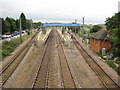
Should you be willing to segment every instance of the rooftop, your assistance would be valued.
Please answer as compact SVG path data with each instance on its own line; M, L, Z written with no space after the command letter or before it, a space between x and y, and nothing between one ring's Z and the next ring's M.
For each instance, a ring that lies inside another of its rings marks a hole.
M108 39L107 33L108 35L108 30L104 29L103 29L97 32L93 35L90 37L92 38L100 40Z

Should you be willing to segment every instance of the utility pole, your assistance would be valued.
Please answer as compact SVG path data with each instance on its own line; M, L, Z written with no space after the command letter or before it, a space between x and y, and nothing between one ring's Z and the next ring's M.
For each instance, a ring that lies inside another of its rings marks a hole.
M83 43L84 35L84 16L83 18L83 24L81 28L82 30L82 41Z
M20 32L19 30L20 34L20 43L22 43L22 32L21 34L22 30L21 21L21 15L20 18Z
M75 23L77 23L77 20L75 18Z
M31 26L31 31L32 29L32 23L33 23L32 19L30 20Z
M77 21L75 18L75 23L76 25ZM75 34L76 32L76 26L75 28Z
M84 26L84 16L83 18L83 28Z

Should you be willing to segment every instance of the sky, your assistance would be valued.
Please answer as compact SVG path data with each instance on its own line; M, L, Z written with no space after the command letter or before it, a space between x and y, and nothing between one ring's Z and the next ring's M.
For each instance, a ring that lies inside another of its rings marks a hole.
M80 22L81 24L83 16L85 19L85 23L88 24L104 24L106 19L107 18L112 16L116 13L118 12L118 3L120 0L0 0L0 17L4 18L9 17L11 17L15 19L18 19L21 13L23 12L25 15L27 19L31 19L35 22L39 21L44 22L72 22L76 19L79 24Z

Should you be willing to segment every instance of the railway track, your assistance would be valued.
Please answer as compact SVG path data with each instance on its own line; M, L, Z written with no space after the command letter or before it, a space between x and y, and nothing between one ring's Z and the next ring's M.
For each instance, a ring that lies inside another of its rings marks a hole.
M44 47L43 53L42 53L39 64L36 74L34 78L34 80L32 84L32 88L31 86L32 90L34 90L36 88L42 88L46 89L48 86L49 73L50 69L50 64L52 53L51 49L52 50L53 37L52 33L53 34L51 30L49 37L48 35L48 38Z
M26 44L15 56L6 66L4 66L0 72L0 77L1 81L0 84L0 88L4 88L4 85L9 78L13 73L18 66L21 62L29 50L32 45L34 41L34 38L39 32L39 31L35 33L37 34L34 34L31 38L27 44L26 42Z
M73 40L73 41L75 45L85 60L88 64L98 77L101 81L103 83L104 87L108 89L113 88L120 88L111 78L98 64L96 62L84 49L76 39L75 37Z
M59 33L58 35L58 31L56 36L58 37L56 37L57 41L56 39L58 46L58 52L60 63L61 69L61 73L63 81L63 84L64 88L72 88L76 89L77 88L76 84L74 80L74 78L71 71L66 57L63 49L63 43L61 39Z
M51 63L50 65L51 61L52 63L51 59L53 58L52 55L53 57L52 53L54 50L55 44L57 45L58 55L59 55L60 67L60 73L62 78L61 79L63 80L60 80L64 82L62 83L64 88L76 88L76 86L71 73L70 70L68 63L65 56L64 51L61 45L62 43L58 34L56 31L57 30L52 30L47 41L46 42L45 47L41 56L40 60L39 64L40 63L37 70L32 86L32 90L34 90L36 88L42 88L46 89L49 88L48 85L49 78L50 68Z

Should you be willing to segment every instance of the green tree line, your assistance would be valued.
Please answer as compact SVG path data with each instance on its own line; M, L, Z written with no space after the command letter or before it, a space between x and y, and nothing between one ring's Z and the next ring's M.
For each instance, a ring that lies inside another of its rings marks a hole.
M112 36L111 34L112 48L112 52L118 57L120 57L120 12L118 13L117 13L111 17L108 17L105 22L107 23L105 24L107 29L111 32Z
M90 33L94 33L97 32L103 28L99 25L94 25L90 31Z
M4 20L4 18L0 18L0 21L2 21L2 34L10 33L14 33L15 31L19 31L20 25L20 19L14 19L10 17L6 17ZM20 17L21 19L22 30L30 29L29 30L32 28L38 28L39 25L43 25L42 24L41 22L35 23L33 23L32 19L26 19L26 17L24 13L21 13Z

